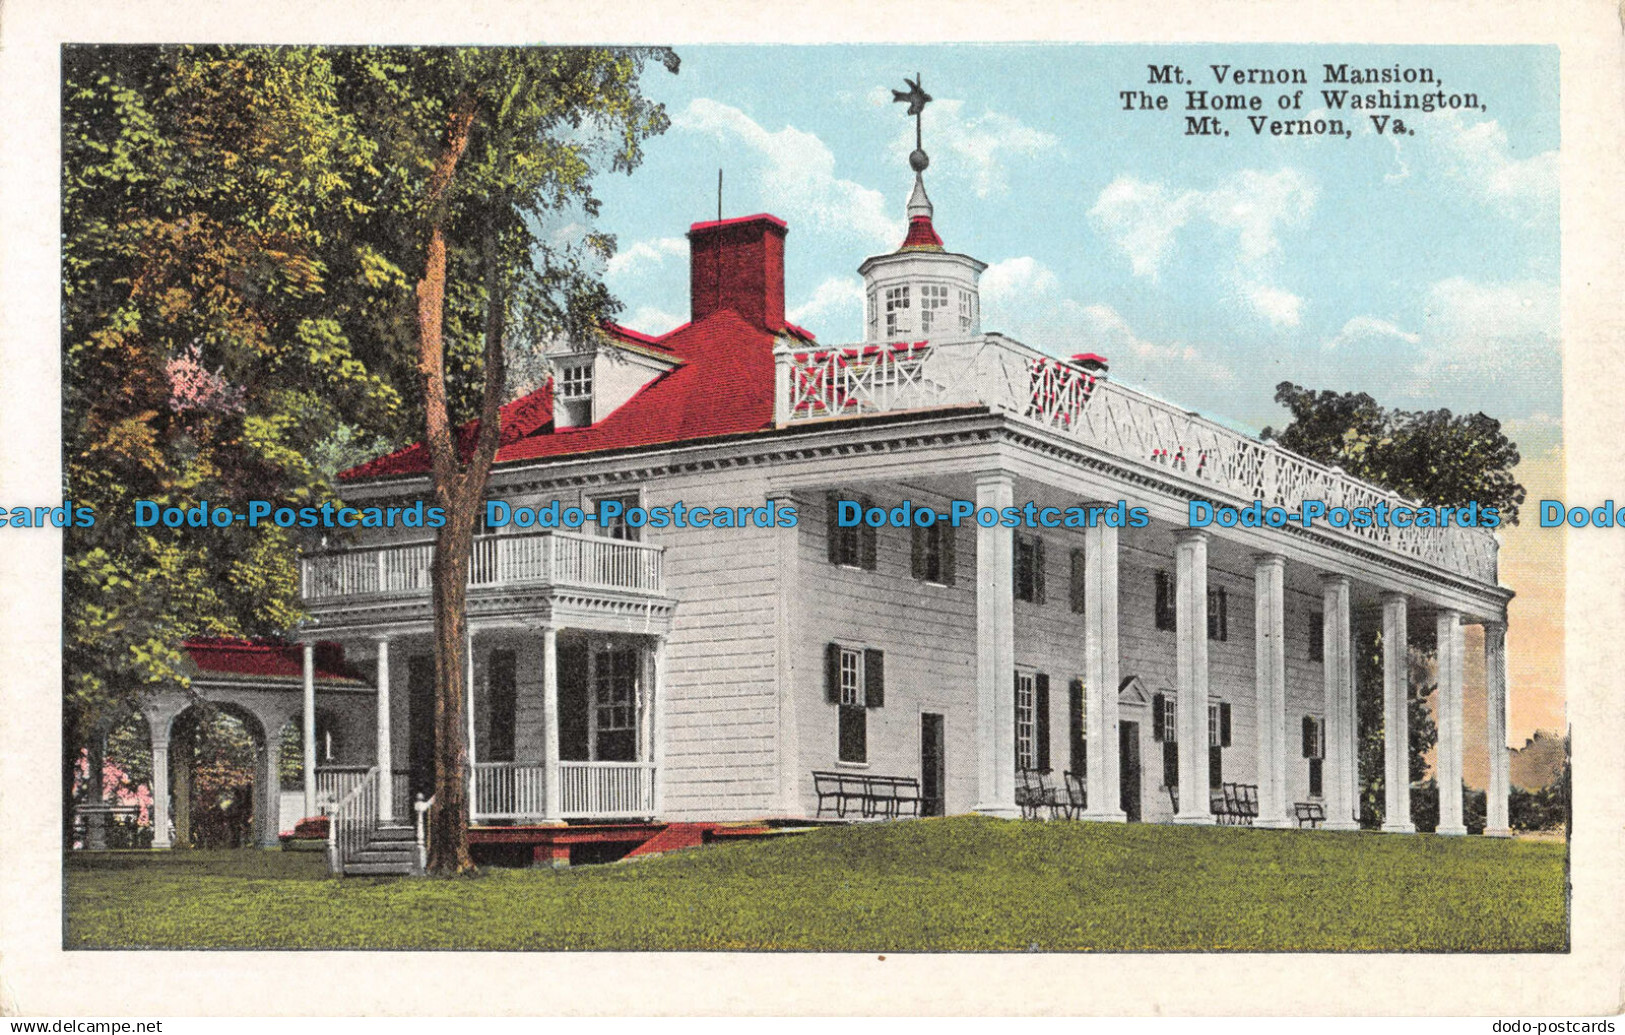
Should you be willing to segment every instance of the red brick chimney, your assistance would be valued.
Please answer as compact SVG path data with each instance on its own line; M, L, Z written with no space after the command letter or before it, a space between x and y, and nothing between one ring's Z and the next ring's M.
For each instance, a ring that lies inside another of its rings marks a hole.
M693 224L688 233L691 246L691 319L696 322L721 309L731 309L748 322L775 332L785 324L784 239L788 231L785 222L771 215L761 214L745 217Z

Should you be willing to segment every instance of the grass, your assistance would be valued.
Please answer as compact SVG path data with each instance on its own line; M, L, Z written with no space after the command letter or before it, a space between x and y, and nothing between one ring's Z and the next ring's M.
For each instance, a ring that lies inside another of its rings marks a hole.
M645 950L777 949L882 952L918 950L1145 951L1566 951L1564 844L1471 838L1005 821L956 818L828 829L764 842L721 845L660 857L564 871L487 869L479 878L458 880L327 878L320 854L251 851L74 855L66 863L66 947Z

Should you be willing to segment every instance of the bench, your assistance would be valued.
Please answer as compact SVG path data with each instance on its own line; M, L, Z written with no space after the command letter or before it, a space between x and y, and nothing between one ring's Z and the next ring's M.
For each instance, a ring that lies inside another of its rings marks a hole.
M1313 829L1318 827L1325 819L1325 811L1322 803L1314 801L1296 802L1294 808L1299 827L1308 826Z
M864 818L897 818L907 809L909 815L919 816L921 800L918 778L831 771L813 771L813 776L818 802L817 816L822 817L828 808L839 818L845 818L849 808L856 806Z
M1067 770L1063 775L1064 783L1067 794L1067 812L1068 818L1075 819L1083 815L1087 806L1087 795L1084 775Z
M1223 783L1218 791L1211 794L1210 802L1211 810L1221 825L1251 825L1258 814L1257 786L1234 783Z
M1062 802L1057 789L1050 787L1047 781L1048 770L1021 769L1017 771L1016 803L1024 818L1037 819L1040 808L1048 808L1051 819L1056 818L1068 806Z

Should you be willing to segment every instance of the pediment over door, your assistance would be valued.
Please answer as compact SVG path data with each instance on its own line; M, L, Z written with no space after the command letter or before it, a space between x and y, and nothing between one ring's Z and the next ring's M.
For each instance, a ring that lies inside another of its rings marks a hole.
M1119 692L1119 700L1120 706L1148 706L1151 701L1151 695L1147 690L1142 681L1137 675L1131 675L1121 681Z

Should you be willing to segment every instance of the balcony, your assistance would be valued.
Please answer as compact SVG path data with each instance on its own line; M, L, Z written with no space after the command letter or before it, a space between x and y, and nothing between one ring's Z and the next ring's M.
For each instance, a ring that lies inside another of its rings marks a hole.
M481 537L474 541L468 584L471 590L521 586L545 586L616 591L637 595L660 596L664 594L662 547L566 532L553 531L534 534ZM301 572L301 593L307 605L385 596L426 596L431 588L434 545L431 541L346 548L303 557Z
M982 406L1063 435L1181 488L1240 507L1257 500L1294 511L1306 500L1323 500L1328 507L1420 506L1412 501L1109 380L998 334L958 340L791 349L783 342L776 350L776 421L779 426L956 406ZM1497 542L1490 530L1472 528L1351 527L1326 529L1331 535L1371 544L1488 586L1497 584Z

